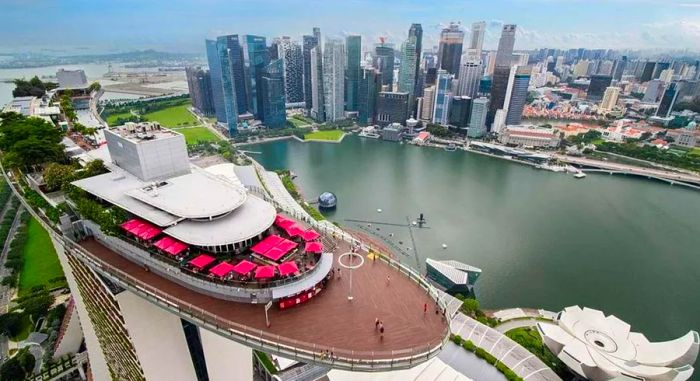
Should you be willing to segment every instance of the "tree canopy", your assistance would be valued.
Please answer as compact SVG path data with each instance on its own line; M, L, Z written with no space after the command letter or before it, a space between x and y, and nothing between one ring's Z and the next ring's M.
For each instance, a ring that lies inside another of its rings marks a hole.
M63 136L62 132L49 122L39 118L28 117L15 113L2 113L0 117L0 147L6 154L5 161L7 166L16 168L27 167L48 162L62 161L64 158L63 147L60 143Z
M14 79L15 88L13 91L13 96L16 97L30 96L41 97L46 93L46 91L54 89L58 87L58 84L51 82L43 82L36 76L35 76L29 80L19 79Z

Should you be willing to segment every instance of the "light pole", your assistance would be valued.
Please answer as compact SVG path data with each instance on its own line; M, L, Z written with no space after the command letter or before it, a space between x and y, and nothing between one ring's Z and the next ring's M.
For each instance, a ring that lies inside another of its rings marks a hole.
M361 267L364 263L364 258L360 255L356 253L352 252L347 252L339 256L338 261L339 265L346 269L350 270L349 281L348 300L352 301L354 298L352 294L352 278L353 270ZM356 264L352 263L352 258L356 256L361 260ZM350 259L350 263L344 263L343 260L346 257Z

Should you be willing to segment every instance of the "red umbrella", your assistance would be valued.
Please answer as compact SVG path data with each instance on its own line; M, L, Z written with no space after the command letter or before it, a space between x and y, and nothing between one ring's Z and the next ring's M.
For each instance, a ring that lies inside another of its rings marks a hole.
M255 278L258 279L263 279L270 278L274 277L275 273L275 267L273 266L259 266L255 271Z

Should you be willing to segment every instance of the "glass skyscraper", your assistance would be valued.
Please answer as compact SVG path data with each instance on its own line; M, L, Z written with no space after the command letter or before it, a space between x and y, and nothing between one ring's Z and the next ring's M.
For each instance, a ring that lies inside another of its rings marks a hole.
M318 45L318 41L314 36L304 35L303 40L302 52L303 58L303 82L304 100L306 104L306 109L312 109L312 80L311 63L312 57L311 50Z
M346 55L347 59L346 66L346 110L351 111L358 111L358 102L359 84L361 72L360 66L361 56L361 36L357 35L351 35L346 37Z
M436 83L436 93L433 116L433 123L437 123L443 125L448 125L448 116L449 106L451 99L451 86L454 76L441 69L438 71Z
M382 85L387 87L391 90L393 83L393 75L395 56L393 44L389 44L383 42L375 46L375 57L376 55L375 67L380 70L382 79Z
M408 39L402 44L401 51L401 63L399 71L399 75L398 88L399 92L405 92L409 94L409 112L413 112L413 102L415 94L416 75L417 49L416 37L409 35Z
M358 111L358 120L361 125L369 125L375 123L376 105L378 95L381 90L381 77L379 71L372 67L367 67L362 69L362 74L359 82Z
M284 128L286 124L286 114L285 105L286 101L285 90L284 63L282 59L272 61L269 65L260 70L261 74L258 89L258 95L261 100L261 119L267 128Z
M235 134L239 115L246 112L247 99L245 81L245 75L243 61L243 52L238 35L226 35L217 38L217 49L220 61L221 71L222 92L224 101L224 105L230 136Z
M513 69L515 71L508 86L507 93L507 103L506 125L518 125L521 123L523 110L527 99L528 91L532 68L529 66L520 66Z
M218 122L227 123L226 113L224 103L222 80L221 61L219 57L217 46L217 41L213 40L205 40L206 50L210 73L211 81L212 96L216 118L217 118Z
M265 37L250 35L246 35L244 41L245 48L244 51L244 59L246 74L246 89L248 110L257 118L261 119L260 112L262 109L262 100L258 95L258 85L260 81L263 69L270 63L269 51L266 45L266 41Z

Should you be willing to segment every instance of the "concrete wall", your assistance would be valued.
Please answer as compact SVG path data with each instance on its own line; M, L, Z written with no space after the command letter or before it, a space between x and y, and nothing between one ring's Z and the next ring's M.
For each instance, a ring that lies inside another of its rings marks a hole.
M204 329L199 329L204 355L206 359L207 370L210 381L228 381L232 380L249 381L253 380L253 372L252 349L249 348Z
M128 291L124 291L116 296L127 328L147 380L186 381L197 380L180 318L146 301L140 297Z
M63 324L65 325L63 334L56 346L53 358L59 358L67 354L75 354L79 350L83 337L77 310L74 299L73 305L65 315Z

